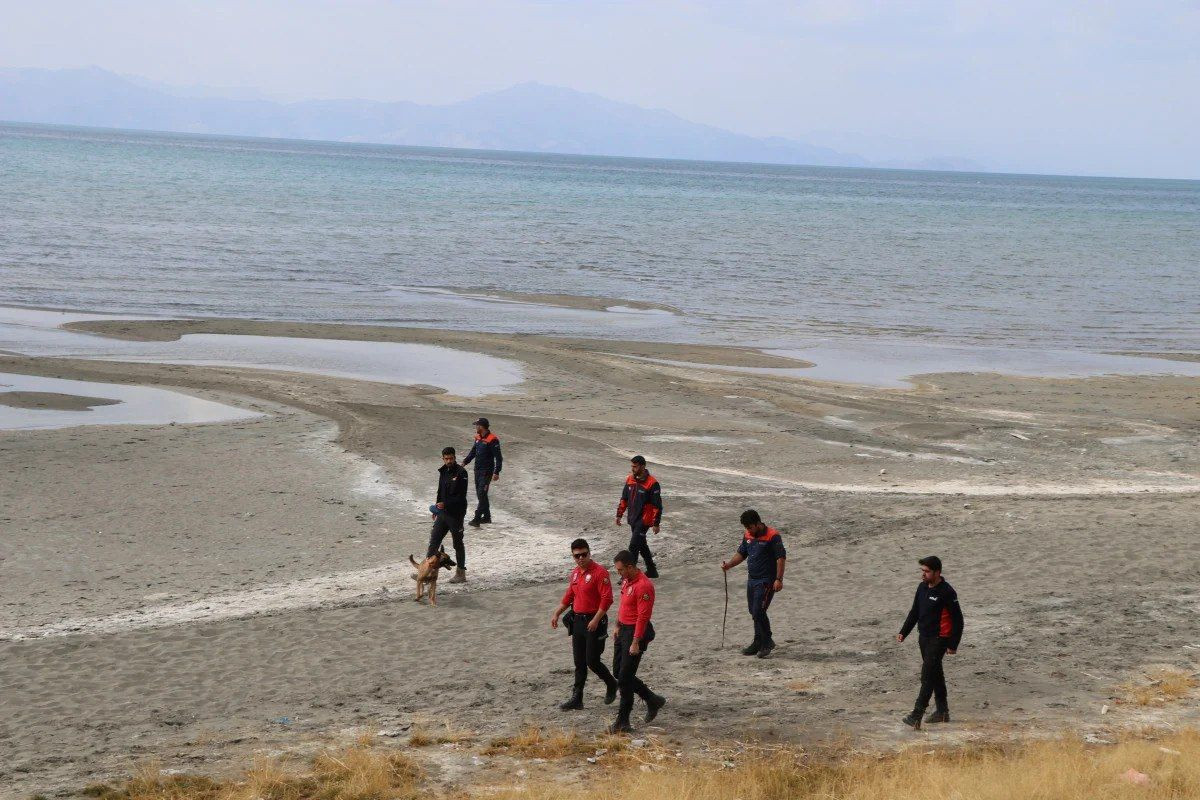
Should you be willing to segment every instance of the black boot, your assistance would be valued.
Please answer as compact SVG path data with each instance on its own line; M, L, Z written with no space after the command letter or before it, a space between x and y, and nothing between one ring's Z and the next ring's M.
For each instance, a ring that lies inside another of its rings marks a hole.
M618 718L614 723L607 728L607 733L612 734L632 733L632 728L630 722L626 719Z
M950 722L950 717L948 709L937 709L924 718L924 724L945 723Z
M667 702L665 697L652 694L646 699L647 709L645 720L647 724L654 720L658 713Z
M922 715L925 709L915 708L910 714L903 718L902 722L915 730L919 730L921 728L922 720Z
M647 560L645 572L646 576L651 579L657 579L659 576L656 566L652 561Z
M775 643L772 641L768 641L762 645L757 654L757 658L763 659L769 657L771 653L775 648Z
M471 519L467 524L472 527L478 528L481 524L481 520L477 517Z
M741 654L748 656L753 656L758 654L761 648L761 644L759 639L755 638L752 643L742 649Z
M581 710L584 708L583 701L583 693L582 688L577 687L573 691L571 698L560 705L560 709L565 711L576 710Z
M604 702L607 705L611 705L616 699L618 695L619 687L616 680L607 686Z

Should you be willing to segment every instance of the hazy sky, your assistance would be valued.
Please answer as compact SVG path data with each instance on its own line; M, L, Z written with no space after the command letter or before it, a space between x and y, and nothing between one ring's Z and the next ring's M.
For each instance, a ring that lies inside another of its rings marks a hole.
M1200 178L1200 1L1035 0L871 2L852 0L703 2L447 0L441 2L278 0L107 0L0 0L0 66L70 67L92 65L173 84L257 88L276 98L354 97L441 103L530 80L576 88L649 107L667 108L686 118L756 135L778 135L830 144L840 139L870 158L916 144L912 154L966 156L1001 169Z

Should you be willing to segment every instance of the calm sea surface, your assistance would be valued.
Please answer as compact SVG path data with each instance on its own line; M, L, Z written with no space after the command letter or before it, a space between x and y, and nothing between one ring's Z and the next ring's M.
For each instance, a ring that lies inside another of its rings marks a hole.
M344 321L750 344L784 348L840 340L912 341L1054 350L1200 350L1200 182L968 174L747 165L540 155L121 132L0 124L0 303L122 312ZM565 310L465 298L434 289L560 293L647 301L680 309L680 315Z

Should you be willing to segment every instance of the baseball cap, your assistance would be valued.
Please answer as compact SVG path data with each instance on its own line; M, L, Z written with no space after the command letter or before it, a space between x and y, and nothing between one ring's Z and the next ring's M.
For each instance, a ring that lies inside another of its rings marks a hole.
M488 419L484 417L480 417L471 424L476 425L482 426L486 428L490 428L490 425Z

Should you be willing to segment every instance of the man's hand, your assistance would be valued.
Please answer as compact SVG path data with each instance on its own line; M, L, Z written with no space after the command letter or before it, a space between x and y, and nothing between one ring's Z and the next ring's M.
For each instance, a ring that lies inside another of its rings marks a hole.
M557 612L552 615L551 623L550 624L552 629L557 629L559 625L560 614Z
M783 583L782 579L775 579L773 586L773 592L778 592L782 591Z
M599 614L596 614L588 624L587 629L588 632L594 632L598 629L601 618Z
M898 633L897 635L896 633L896 641L899 642L903 642L905 639L905 635L903 634Z
M660 528L660 525L656 524L652 526L652 529L655 534L659 533Z
M491 478L491 482L498 482L500 479L500 474L498 473L494 473Z
M723 571L728 571L731 567L731 566L728 562L723 560L721 563L721 567Z
M436 508L444 510L445 506L444 502L439 502L436 504Z
M617 515L615 522L616 525L618 526L622 525L622 515Z
M630 645L629 652L631 656L635 656L639 654L641 650L639 641L635 638Z
M957 650L948 648L946 651L946 654L951 655L952 655L956 654Z

